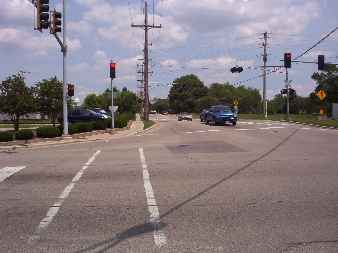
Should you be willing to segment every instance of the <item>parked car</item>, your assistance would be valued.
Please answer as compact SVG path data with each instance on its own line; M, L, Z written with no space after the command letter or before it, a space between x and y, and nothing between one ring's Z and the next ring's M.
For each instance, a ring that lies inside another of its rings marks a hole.
M201 113L200 114L200 121L202 122L206 122L206 116L209 109L210 108L206 109L203 109Z
M186 120L188 121L192 121L192 115L187 113L180 113L178 116L178 121Z
M106 119L106 117L99 113L97 113L92 110L80 108L76 108L68 114L68 120L70 123L83 122L94 121L99 120Z
M152 110L148 113L151 114L157 114L156 110Z
M224 125L228 123L232 124L234 127L237 123L237 115L230 106L218 105L216 106L212 106L208 111L206 115L206 123L209 124L220 124Z
M91 109L91 110L97 113L102 115L105 119L111 118L111 114L110 114L106 111L104 109L98 108L95 108Z

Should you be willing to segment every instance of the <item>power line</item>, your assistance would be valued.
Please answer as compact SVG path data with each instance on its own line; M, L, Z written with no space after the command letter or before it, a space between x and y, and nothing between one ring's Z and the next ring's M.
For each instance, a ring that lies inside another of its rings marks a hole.
M301 54L295 58L293 59L296 60L300 58L306 54L314 48L318 46L320 44L330 36L338 30L338 27L335 28L321 39L311 47Z

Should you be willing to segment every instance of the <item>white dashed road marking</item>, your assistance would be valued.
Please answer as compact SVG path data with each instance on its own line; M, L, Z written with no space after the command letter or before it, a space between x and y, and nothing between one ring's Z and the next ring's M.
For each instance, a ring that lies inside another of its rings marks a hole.
M25 168L27 167L25 166L19 166L17 167L5 167L1 169L0 170L0 183L8 178L14 174L20 171Z
M265 127L263 128L259 128L260 130L264 130L277 129L283 129L286 127Z
M77 173L73 178L70 184L66 186L64 190L59 196L55 203L50 207L45 217L40 222L34 235L29 238L29 242L31 242L40 238L40 234L44 231L53 220L54 218L57 214L63 203L68 197L75 185L81 178L86 169L87 169L100 153L102 151L98 150L97 152L92 155L92 156L84 166Z
M146 195L148 210L150 214L149 222L150 222L154 229L154 241L156 245L156 246L160 247L164 246L167 242L166 236L163 232L159 227L160 223L160 216L154 193L151 183L148 168L145 157L143 148L139 148L139 153L143 171L143 178L145 191Z

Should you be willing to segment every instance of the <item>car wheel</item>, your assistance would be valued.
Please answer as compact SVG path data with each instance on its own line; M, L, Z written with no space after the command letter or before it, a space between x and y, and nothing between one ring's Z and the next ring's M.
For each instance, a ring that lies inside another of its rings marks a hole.
M237 122L235 121L231 123L233 124L231 125L236 126Z

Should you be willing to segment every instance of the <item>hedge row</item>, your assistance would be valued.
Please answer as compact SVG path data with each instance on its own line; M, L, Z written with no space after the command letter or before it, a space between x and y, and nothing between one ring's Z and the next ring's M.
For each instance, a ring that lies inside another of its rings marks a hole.
M104 130L112 127L112 123L110 118L106 120L102 120L91 122L84 122L74 123L69 125L69 134L73 134L85 132L90 132L94 130ZM135 119L135 115L132 113L121 113L120 115L116 117L115 122L115 128L123 128L127 126L129 121Z
M69 125L69 134L73 134L85 132L90 132L94 130L104 130L112 127L110 118L109 120L101 120L93 122L84 122L74 123ZM6 142L16 140L29 140L34 138L33 130L28 129L24 129L17 132L12 131L8 131L0 132L0 142ZM40 127L36 129L36 136L40 138L53 138L61 136L63 131L62 127L44 126L46 127ZM115 119L115 128L122 128L126 127L129 121L135 119L135 114L131 113L122 113Z
M28 140L33 139L34 135L33 131L29 129L24 129L16 132L12 131L6 131L0 132L0 142L6 142L16 140Z

